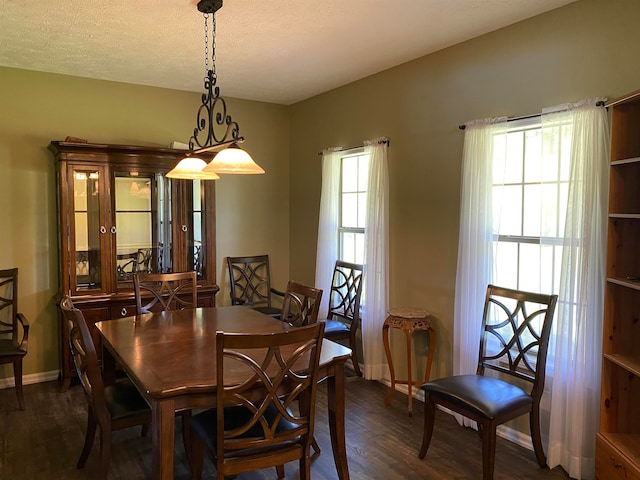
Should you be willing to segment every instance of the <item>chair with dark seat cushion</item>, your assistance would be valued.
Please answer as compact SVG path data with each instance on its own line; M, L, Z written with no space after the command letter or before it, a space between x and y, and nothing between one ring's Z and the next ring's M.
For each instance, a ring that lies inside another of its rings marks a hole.
M13 363L15 389L20 410L25 410L25 405L22 381L22 365L23 359L27 352L29 329L29 324L23 314L18 312L18 268L0 270L0 336L5 337L0 339L0 364Z
M425 417L423 439L419 457L425 458L433 433L436 405L440 405L477 422L482 441L482 468L484 480L493 479L497 426L522 415L529 413L531 436L537 460L541 467L546 466L546 459L541 440L539 416L539 406L545 383L545 367L550 333L558 295L547 295L514 290L488 285L482 321L482 335L476 375L461 375L442 378L425 383L421 387L425 394ZM521 384L530 384L528 391L508 381L514 379ZM486 376L489 370L499 373L495 376Z
M289 323L294 326L303 326L315 323L317 322L318 313L323 292L322 290L293 281L289 281L286 288L284 297L283 306L280 319Z
M133 276L137 311L138 314L148 313L152 311L160 311L193 308L197 308L197 283L195 271L174 273L137 273Z
M231 304L248 306L267 315L280 318L282 308L272 304L272 294L283 298L285 293L271 287L269 256L264 254L259 256L227 257L227 262L229 273Z
M215 363L217 382L216 408L194 415L191 420L192 442L191 467L194 480L202 477L203 458L205 448L211 454L216 470L216 478L220 480L231 475L277 466L278 478L284 478L283 465L291 461L299 460L300 480L310 479L310 451L313 434L317 385L319 378L319 356L324 324L317 323L275 334L233 333L216 332L216 358ZM299 408L290 409L293 404Z
M126 378L109 385L104 385L94 343L89 328L81 311L75 308L70 298L66 296L59 303L69 335L70 348L78 376L83 387L88 405L88 414L86 434L83 448L77 463L77 468L83 468L91 451L97 426L100 430L100 478L106 479L111 455L112 431L139 425L143 426L143 436L151 422L151 409L132 383Z
M352 352L352 361L355 372L358 376L362 376L359 364L356 343L356 336L360 323L360 306L362 290L363 266L338 260L335 265L329 299L329 305L327 319L323 320L325 324L325 338L338 341L347 340L348 345Z

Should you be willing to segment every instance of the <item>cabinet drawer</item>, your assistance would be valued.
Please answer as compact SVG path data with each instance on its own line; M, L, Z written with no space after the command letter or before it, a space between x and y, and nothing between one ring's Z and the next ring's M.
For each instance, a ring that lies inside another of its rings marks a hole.
M597 480L640 480L640 472L636 467L632 465L626 457L614 448L612 444L599 434L596 439L596 459L595 476Z

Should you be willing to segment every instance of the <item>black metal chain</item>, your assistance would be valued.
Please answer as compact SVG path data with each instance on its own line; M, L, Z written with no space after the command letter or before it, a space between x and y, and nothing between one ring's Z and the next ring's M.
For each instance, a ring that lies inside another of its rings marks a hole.
M205 77L206 77L209 69L208 66L208 17L208 13L203 13L204 19L204 41L205 49L204 47L205 65Z

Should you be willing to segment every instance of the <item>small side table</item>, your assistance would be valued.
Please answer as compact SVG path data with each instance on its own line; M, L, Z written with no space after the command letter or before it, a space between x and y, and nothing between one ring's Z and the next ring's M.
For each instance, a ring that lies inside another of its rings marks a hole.
M408 406L409 416L412 416L412 386L422 384L423 382L414 381L412 377L411 363L411 346L412 332L420 330L425 330L429 331L429 348L425 372L425 376L424 383L429 380L430 372L434 353L436 338L436 333L429 319L430 314L425 310L409 308L396 308L390 310L383 326L382 332L384 345L391 376L391 385L390 390L385 400L386 406L390 405L395 389L395 384L406 384L408 387ZM406 338L407 360L407 380L396 380L392 361L392 357L389 344L389 328L397 328L404 331Z

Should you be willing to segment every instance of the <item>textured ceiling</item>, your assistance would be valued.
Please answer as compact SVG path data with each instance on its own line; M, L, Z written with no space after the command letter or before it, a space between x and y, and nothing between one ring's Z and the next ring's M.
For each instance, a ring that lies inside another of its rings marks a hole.
M216 59L218 83L224 96L271 102L288 105L449 46L569 3L575 0L226 0L217 14ZM199 92L203 91L204 55L204 24L202 15L196 8L197 0L2 0L0 11L0 65L18 68Z

